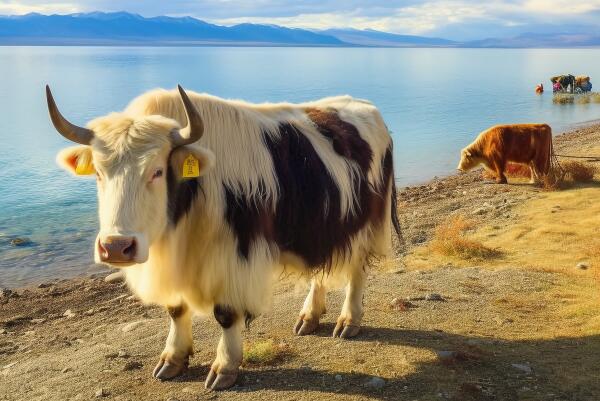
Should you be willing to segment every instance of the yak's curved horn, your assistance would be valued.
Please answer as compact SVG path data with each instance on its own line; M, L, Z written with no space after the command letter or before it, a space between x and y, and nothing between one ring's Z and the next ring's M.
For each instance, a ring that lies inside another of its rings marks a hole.
M94 136L93 130L77 126L71 123L66 119L60 113L52 95L51 91L48 85L46 85L46 94L49 113L54 126L59 133L67 139L83 145L89 145Z
M183 103L187 119L187 126L180 130L173 132L171 136L171 140L174 148L195 142L201 138L204 130L204 126L202 118L182 87L178 84L178 89Z

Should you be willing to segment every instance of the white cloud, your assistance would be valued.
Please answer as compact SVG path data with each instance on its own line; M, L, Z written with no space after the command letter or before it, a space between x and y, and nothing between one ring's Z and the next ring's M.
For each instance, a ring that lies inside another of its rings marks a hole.
M600 1L598 0L572 1L574 0L527 0L523 5L524 9L530 12L537 13L559 15L574 15L586 13L600 9Z
M301 14L290 17L243 17L219 19L213 21L221 24L230 25L243 22L260 23L269 23L287 26L316 29L324 29L330 27L350 27L358 29L364 29L368 28L393 32L409 34L422 34L433 30L442 25L457 24L471 20L489 18L485 5L456 1L433 1L414 6L402 7L389 10L388 16L369 17L360 9L344 13L327 13Z
M472 39L495 35L514 35L544 25L599 26L600 0L301 0L151 0L60 0L53 2L45 0L0 1L0 14L22 14L30 12L51 13L63 13L87 11L116 11L123 10L148 16L161 15L190 15L212 22L228 25L244 22L261 23L315 29L324 29L334 27L368 28L404 34L443 36L455 39Z
M215 22L227 25L244 22L269 23L287 26L316 29L324 29L330 27L350 27L358 29L368 28L404 34L426 34L454 26L464 28L472 24L485 25L486 23L511 28L521 27L535 23L557 23L557 14L564 16L560 22L570 22L593 11L600 11L600 0L577 1L573 0L523 0L513 1L491 0L487 1L459 0L427 0L421 3L402 7L390 7L385 15L369 16L366 9L358 8L350 12L304 13L293 16L279 17L242 17L215 19Z
M46 14L59 13L72 13L80 11L79 6L73 3L62 3L58 2L35 4L24 4L23 2L9 1L0 1L0 15L20 15L34 12Z

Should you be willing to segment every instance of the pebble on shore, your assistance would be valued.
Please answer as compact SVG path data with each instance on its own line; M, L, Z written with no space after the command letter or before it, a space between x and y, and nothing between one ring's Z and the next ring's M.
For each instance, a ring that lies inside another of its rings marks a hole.
M17 237L12 239L11 238L10 244L13 246L26 246L31 244L32 243L30 239L26 237Z
M383 378L375 376L368 380L364 385L365 387L375 389L382 389L385 385L385 381Z

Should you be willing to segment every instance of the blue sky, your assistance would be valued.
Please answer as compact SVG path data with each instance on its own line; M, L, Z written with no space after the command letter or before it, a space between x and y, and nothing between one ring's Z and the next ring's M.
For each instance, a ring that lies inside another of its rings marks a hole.
M404 34L445 37L458 40L513 36L526 32L561 32L589 34L600 31L600 0L408 0L404 1L386 0L208 0L28 0L22 1L0 0L0 14L24 14L29 12L52 13L63 13L97 11L128 11L147 16L166 15L177 16L190 15L211 22L229 25L241 22L269 23L281 25L317 29L339 27L368 28Z

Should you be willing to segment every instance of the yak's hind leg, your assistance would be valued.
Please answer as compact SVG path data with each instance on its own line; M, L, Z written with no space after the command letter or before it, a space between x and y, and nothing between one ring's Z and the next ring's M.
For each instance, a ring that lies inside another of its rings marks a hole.
M153 376L161 380L167 380L176 377L185 371L188 365L189 356L193 354L192 321L192 312L184 303L177 307L168 307L167 309L171 318L170 330L167 338L165 347L161 355L160 359L153 372Z
M326 288L321 282L314 278L311 280L311 288L306 298L298 319L294 327L294 333L299 336L311 334L318 328L321 315L325 314L326 308L325 304L326 300Z
M340 316L338 317L336 325L333 332L333 337L348 338L354 337L359 333L361 320L363 315L363 299L365 286L365 282L367 277L366 266L366 261L350 268L349 279L346 288L346 295Z
M529 164L530 170L530 179L529 183L531 184L535 184L539 182L540 181L540 177L538 173L535 161L531 161Z
M218 345L216 358L212 365L205 382L205 388L215 390L223 390L233 386L237 379L242 359L242 338L241 333L243 324L243 320L232 308L222 305L215 305L214 310L214 315L216 319L222 327L223 332Z

